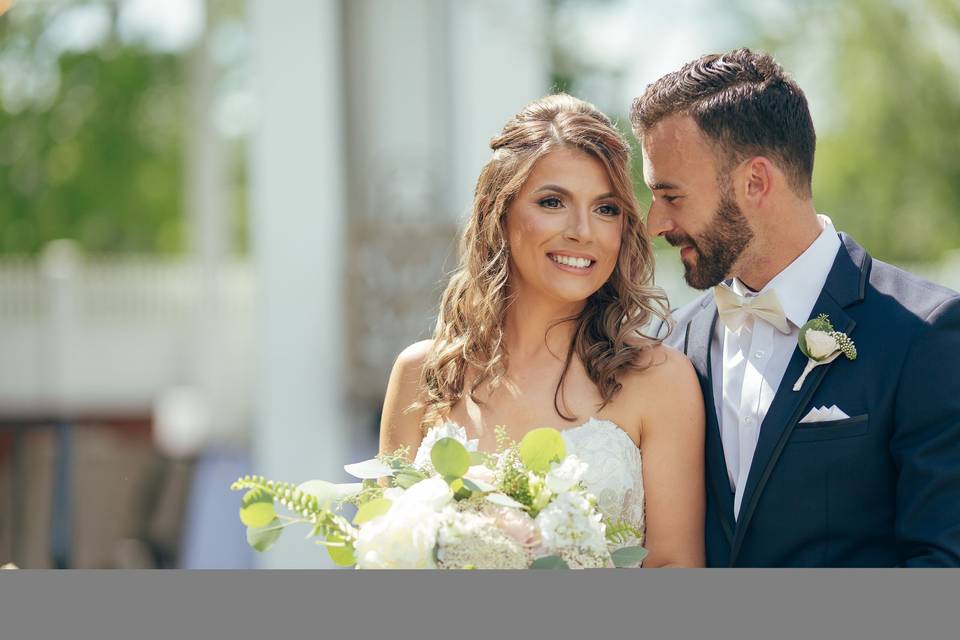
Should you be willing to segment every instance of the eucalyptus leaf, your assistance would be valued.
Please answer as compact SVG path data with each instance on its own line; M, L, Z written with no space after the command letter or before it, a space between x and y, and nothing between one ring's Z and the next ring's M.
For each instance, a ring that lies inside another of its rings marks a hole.
M503 493L491 493L486 496L486 500L500 506L523 509L524 505Z
M344 465L344 470L355 477L362 479L376 479L387 476L393 476L396 471L378 459L374 458L368 460L352 464Z
M470 466L481 465L486 464L487 454L478 451L474 451L469 453L470 461Z
M284 524L277 518L275 518L264 527L248 527L246 534L248 544L255 550L259 552L263 552L273 545L283 532Z
M330 533L326 540L326 548L333 562L338 566L346 567L353 566L356 562L352 546L344 542L343 537L335 533Z
M630 546L628 547L623 547L614 551L611 555L614 566L620 568L631 567L639 565L648 554L647 550L640 546Z
M565 560L558 555L542 556L534 560L530 566L531 569L569 569L569 567Z
M811 357L806 346L806 333L812 328L813 320L811 320L804 324L800 329L798 337L798 347L802 354L809 359Z
M464 485L472 492L483 493L487 493L496 491L496 487L494 485L478 479L462 478Z
M566 456L565 444L559 431L552 428L538 428L527 433L521 440L519 444L519 451L521 460L526 468L537 473L548 473L552 461L562 461Z
M358 526L364 523L388 512L392 505L390 499L382 498L376 498L365 503L358 509L356 514L353 519L352 523Z
M267 527L276 516L272 495L260 489L252 489L243 496L239 513L242 523L248 527L258 528Z
M396 486L404 489L408 489L415 484L427 478L424 474L410 470L398 471L394 478L394 482Z
M435 469L440 475L458 478L463 476L470 467L470 457L465 447L456 439L447 437L439 439L433 446L431 450L431 461Z

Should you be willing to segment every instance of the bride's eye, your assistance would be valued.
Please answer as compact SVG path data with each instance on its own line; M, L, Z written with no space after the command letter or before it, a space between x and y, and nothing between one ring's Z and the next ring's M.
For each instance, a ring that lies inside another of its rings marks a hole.
M611 217L619 216L620 211L619 207L611 204L605 204L600 206L595 210L603 216Z
M559 198L555 197L546 197L548 198L541 199L538 204L543 207L551 209L556 209L561 207L562 203Z

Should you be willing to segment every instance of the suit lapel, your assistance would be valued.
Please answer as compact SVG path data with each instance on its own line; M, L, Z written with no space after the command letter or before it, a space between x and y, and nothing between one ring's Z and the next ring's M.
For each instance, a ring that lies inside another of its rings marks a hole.
M704 304L704 308L692 318L687 328L684 350L697 372L704 400L706 420L705 446L706 452L707 489L714 497L713 503L720 509L718 515L728 543L732 545L734 528L733 509L733 495L729 485L714 397L714 387L712 375L711 343L718 317L715 303L711 296Z
M796 347L783 378L761 427L757 445L745 488L731 553L731 566L735 562L756 507L775 465L793 430L831 366L827 364L816 367L808 376L800 390L795 392L791 389L802 373L808 359ZM862 300L871 261L869 255L845 234L840 234L843 242L823 289L811 313L811 317L826 313L836 330L851 334L856 323L844 308Z

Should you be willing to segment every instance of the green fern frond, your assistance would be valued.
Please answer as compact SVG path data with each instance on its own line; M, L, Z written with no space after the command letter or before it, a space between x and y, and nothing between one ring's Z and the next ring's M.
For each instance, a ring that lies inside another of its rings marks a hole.
M292 483L268 480L262 476L247 476L240 478L231 485L231 490L249 490L243 500L253 500L252 496L259 498L265 495L271 496L274 501L314 526L311 535L325 538L331 534L337 534L350 541L356 540L356 530L345 518L322 506L316 496L301 491Z
M609 542L615 544L621 544L630 540L639 540L641 545L644 537L643 531L624 521L610 521L606 523L606 537Z

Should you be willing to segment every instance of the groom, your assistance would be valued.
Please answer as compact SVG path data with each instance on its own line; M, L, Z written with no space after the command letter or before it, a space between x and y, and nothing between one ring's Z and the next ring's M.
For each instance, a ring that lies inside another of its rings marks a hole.
M632 106L631 123L642 144L645 180L653 194L647 229L679 249L687 283L707 293L673 314L677 325L666 342L688 354L698 372L707 410L706 459L707 507L705 537L708 566L758 567L960 566L960 295L872 258L849 236L837 233L828 217L816 214L810 189L816 136L803 91L770 56L741 49L722 55L707 55L651 84ZM843 355L813 368L798 386L809 359L798 348L801 326L822 314L856 345L855 360Z

